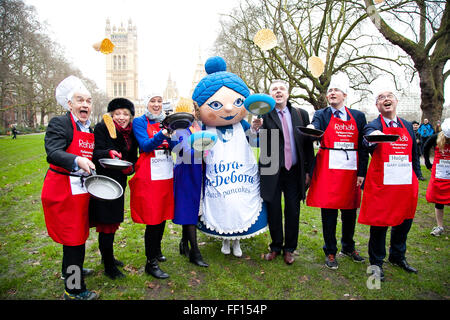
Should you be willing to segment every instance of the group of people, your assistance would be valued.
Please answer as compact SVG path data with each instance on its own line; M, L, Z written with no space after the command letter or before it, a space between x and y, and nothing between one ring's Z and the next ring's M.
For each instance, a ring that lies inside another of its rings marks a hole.
M124 195L114 201L104 201L90 197L83 185L83 177L95 171L119 182L125 192L128 176L134 175L129 181L131 218L134 222L146 225L144 239L146 261L145 272L160 280L170 277L158 264L166 260L161 247L166 220L183 226L178 252L189 257L189 261L200 267L208 267L199 250L197 242L197 229L223 240L222 253L242 256L239 240L261 233L268 224L271 238L270 251L263 256L268 262L281 255L288 266L295 262L294 253L298 245L300 202L306 200L307 205L321 209L324 244L325 264L330 269L338 269L336 231L338 211L341 210L342 232L340 254L358 262L366 261L355 248L354 234L356 222L370 226L369 253L370 264L379 266L379 276L384 279L382 268L386 252L386 235L388 228L392 226L389 255L389 261L407 271L418 273L406 260L406 239L412 224L418 199L419 156L412 124L396 115L398 99L392 89L377 92L376 103L380 116L368 124L363 113L345 106L348 86L337 78L331 82L327 93L328 107L315 112L311 123L307 111L292 106L289 101L289 85L283 80L273 80L268 91L275 101L275 109L249 123L243 120L246 112L242 105L249 93L241 79L223 70L215 70L194 90L191 112L195 119L190 128L173 132L160 126L166 115L162 108L163 97L159 92L148 95L146 114L133 119L135 112L133 103L125 98L116 98L109 102L107 109L113 120L117 135L113 137L103 120L92 130L89 118L92 110L92 97L79 78L71 76L61 82L56 91L57 102L69 111L50 120L45 137L45 146L50 166L43 185L42 201L48 234L54 241L63 245L62 272L65 286L64 299L90 300L98 297L96 293L87 289L83 278L94 271L83 267L85 246L90 227L95 227L105 275L113 279L125 277L119 268L123 263L115 258L113 247L115 234L124 218ZM450 181L448 165L450 158L450 119L446 119L437 141L433 166L428 160L427 167L433 168L426 199L436 204L438 224L443 229L443 206L450 203ZM190 136L197 131L216 131L221 137L212 151L198 152L191 147ZM220 190L217 173L229 173L215 165L224 160L233 169L230 180L248 179L251 186ZM247 131L253 134L263 155L277 155L275 163L255 159L248 143L250 139ZM99 160L104 158L118 158L134 164L120 171L102 167ZM394 134L401 136L395 143L369 143L363 136ZM325 132L319 137L312 137L301 133L296 127L311 127ZM315 157L313 141L320 141L320 149ZM177 148L175 165L171 152ZM244 195L232 196L245 189ZM369 152L373 158L368 166Z

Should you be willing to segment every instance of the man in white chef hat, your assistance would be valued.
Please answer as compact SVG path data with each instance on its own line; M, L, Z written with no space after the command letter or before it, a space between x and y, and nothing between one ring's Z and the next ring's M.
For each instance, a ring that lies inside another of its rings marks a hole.
M45 178L41 197L48 234L54 241L63 245L62 276L65 283L64 298L68 300L92 300L98 297L96 293L86 289L83 276L93 273L93 270L83 268L85 253L85 243L89 233L89 222L88 213L89 195L83 185L80 174L90 174L95 165L91 162L94 148L94 135L91 128L89 119L92 109L92 97L80 79L74 76L69 76L56 87L56 101L68 111L65 115L57 116L50 120L45 137L45 147L47 155L47 160L50 166Z
M386 253L386 235L388 227L392 227L389 251L389 262L410 273L417 273L417 270L409 265L405 258L407 236L412 224L416 209L418 198L418 176L420 176L420 164L414 131L411 123L397 116L398 95L395 90L395 86L389 79L380 79L374 91L376 106L380 114L376 119L366 125L363 132L364 136L370 135L371 143L364 142L372 156L365 181L362 202L358 222L370 226L369 253L369 259L373 272L383 280L384 276L382 267Z
M328 107L316 111L311 123L314 128L324 132L320 138L320 148L316 156L310 187L306 200L308 206L321 208L321 213L324 242L323 248L325 255L325 265L330 269L338 269L338 262L336 258L337 251L336 230L338 212L340 208L342 225L341 249L340 256L348 256L355 262L363 262L364 260L355 249L355 243L353 239L356 222L356 212L360 205L361 199L361 192L360 188L366 174L368 158L367 150L362 147L362 131L367 122L364 114L360 111L346 107L345 103L349 89L349 81L347 76L341 72L332 77L327 92Z

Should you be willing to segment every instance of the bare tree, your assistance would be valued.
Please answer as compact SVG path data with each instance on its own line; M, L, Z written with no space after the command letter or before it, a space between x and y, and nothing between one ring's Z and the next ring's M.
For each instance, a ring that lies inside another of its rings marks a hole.
M406 56L398 51L394 52L386 45L387 41L366 29L374 29L368 19L368 13L352 1L320 0L313 1L277 0L262 0L254 3L250 0L243 0L239 6L222 21L222 31L216 42L216 53L224 56L229 63L231 70L241 76L253 91L267 91L268 81L275 78L286 79L291 85L291 98L304 100L317 110L326 106L326 92L332 76L338 72L344 72L349 76L351 88L360 94L360 100L370 93L369 84L381 73L393 73L393 65L402 69L404 74L412 74L413 71ZM262 51L253 42L253 36L262 28L272 29L278 38L278 46L268 51ZM324 73L318 78L313 76L307 66L307 61L312 56L319 56L325 63Z
M421 98L422 119L427 118L432 122L441 119L444 100L444 83L450 74L450 70L444 71L445 66L450 58L450 6L449 1L427 0L387 1L378 9L374 4L373 0L364 0L365 8L370 14L371 20L381 33L388 41L404 50L412 60L420 80Z
M94 100L104 105L105 95L101 93L96 84L91 80L84 78L80 70L70 65L64 56L64 50L46 34L47 27L37 21L35 9L24 4L22 0L0 0L0 49L1 53L0 70L0 112L1 126L7 127L12 120L5 115L18 114L17 122L22 126L34 127L39 124L43 126L46 118L65 112L62 107L58 106L55 99L55 89L59 82L70 75L78 76L86 82L89 89L93 94ZM40 119L38 124L38 115Z

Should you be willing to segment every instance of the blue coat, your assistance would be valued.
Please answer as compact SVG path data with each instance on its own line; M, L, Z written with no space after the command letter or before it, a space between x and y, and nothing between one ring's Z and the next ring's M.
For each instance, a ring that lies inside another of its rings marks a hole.
M133 132L136 139L139 145L139 153L146 152L151 152L155 150L159 146L163 143L164 140L167 140L171 149L176 143L172 141L163 135L161 130L150 139L147 132L147 123L148 125L146 114L141 116L133 120ZM157 123L150 119L150 124Z
M428 124L421 124L418 130L419 135L425 138L428 137L432 136L434 134L434 130L430 123L426 123Z

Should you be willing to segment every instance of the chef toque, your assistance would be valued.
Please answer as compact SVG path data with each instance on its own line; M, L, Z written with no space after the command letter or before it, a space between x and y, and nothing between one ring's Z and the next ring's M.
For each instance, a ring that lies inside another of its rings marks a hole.
M450 118L446 118L442 124L441 123L441 128L444 133L444 134L446 138L450 138Z
M78 92L84 94L90 95L90 93L84 85L80 79L72 75L60 82L56 88L55 93L56 99L59 104L67 110L70 110L68 103L69 100L71 100L75 92Z

